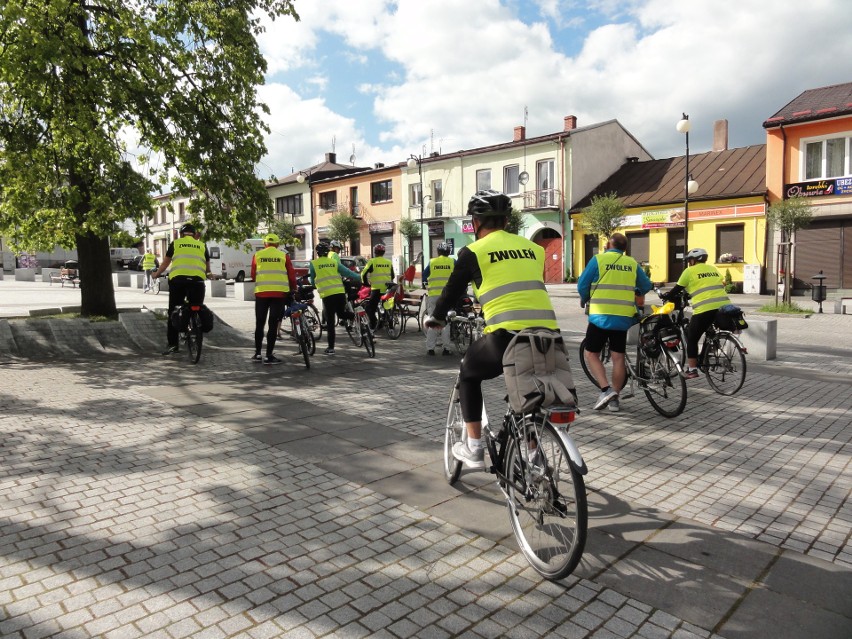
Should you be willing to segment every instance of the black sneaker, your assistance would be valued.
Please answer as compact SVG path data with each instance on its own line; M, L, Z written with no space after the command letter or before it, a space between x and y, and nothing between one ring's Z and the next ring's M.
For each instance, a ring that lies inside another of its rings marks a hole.
M255 353L251 358L251 360L257 363L259 363L263 361L263 359L260 353Z
M427 349L427 355L431 356L435 356L435 352L433 349L429 349L428 351Z
M263 363L265 365L275 365L280 364L282 363L280 359L276 358L273 354L264 358Z
M335 353L335 349L330 347L326 349L325 348L324 354L326 355L333 356Z
M443 357L444 356L448 356L452 355L452 352L448 349L444 348L442 352Z
M180 352L179 351L179 347L177 346L169 346L166 350L162 352L162 355L166 356Z

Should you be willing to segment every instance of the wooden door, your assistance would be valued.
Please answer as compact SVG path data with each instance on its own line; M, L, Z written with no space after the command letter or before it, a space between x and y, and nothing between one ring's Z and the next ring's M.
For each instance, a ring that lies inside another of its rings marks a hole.
M562 250L562 238L557 232L550 229L546 229L538 234L533 241L544 249L545 255L545 283L562 283L564 279L563 257Z

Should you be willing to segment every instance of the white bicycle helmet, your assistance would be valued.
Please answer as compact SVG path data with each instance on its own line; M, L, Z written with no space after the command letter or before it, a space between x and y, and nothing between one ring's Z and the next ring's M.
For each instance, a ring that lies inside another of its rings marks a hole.
M686 256L686 260L695 260L700 263L706 262L709 256L707 251L702 248L696 248L689 251Z

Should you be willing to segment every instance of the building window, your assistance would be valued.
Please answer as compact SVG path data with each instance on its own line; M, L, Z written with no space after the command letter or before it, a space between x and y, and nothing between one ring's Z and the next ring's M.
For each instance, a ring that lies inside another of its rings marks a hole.
M179 206L179 220L183 222L186 218L185 203L180 201Z
M383 180L385 181L371 183L371 202L373 204L392 201L392 180Z
M434 180L431 184L431 191L434 215L434 217L440 217L443 213L443 197L442 180Z
M649 239L650 231L646 230L638 232L629 232L626 234L628 243L627 254L642 265L649 263L650 245Z
M491 170L489 169L476 170L476 185L477 191L487 190L491 189Z
M835 137L804 141L804 165L802 169L805 180L840 177L852 175L852 170L849 159L852 136Z
M519 170L519 165L510 165L503 168L503 189L505 194L511 195L520 193Z
M337 191L329 191L319 193L319 207L330 212L336 210L337 202Z
M412 208L419 207L422 200L422 183L417 183L415 184L409 184L409 206Z
M297 194L295 195L285 196L276 198L276 214L279 219L281 219L285 216L290 216L295 217L301 215L303 211L302 204L302 194Z
M719 225L716 229L716 263L723 262L742 262L744 251L744 224L738 224L734 225Z

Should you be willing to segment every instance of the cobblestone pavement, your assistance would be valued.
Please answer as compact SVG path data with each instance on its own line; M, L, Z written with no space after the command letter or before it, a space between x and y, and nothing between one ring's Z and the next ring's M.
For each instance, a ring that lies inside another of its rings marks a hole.
M465 475L455 489L445 485L440 466L442 426L458 358L426 358L421 334L407 333L398 341L378 340L378 357L372 361L340 335L336 358L316 357L309 372L294 357L281 367L263 367L249 361L250 348L207 348L198 367L160 357L41 363L20 361L0 366L0 634L4 637L452 637L625 637L826 638L852 635L852 539L849 349L852 317L828 315L779 320L779 359L774 362L749 362L749 378L738 396L722 399L701 380L690 384L687 410L673 421L657 417L642 396L624 400L621 414L584 410L573 431L589 468L590 535L583 561L574 575L559 583L544 582L517 552L500 494L485 473ZM209 299L218 315L247 337L252 331L251 304ZM569 291L555 293L563 327L576 348L585 321ZM502 390L498 380L487 385L489 415L499 416ZM577 369L581 405L589 407L595 391Z

